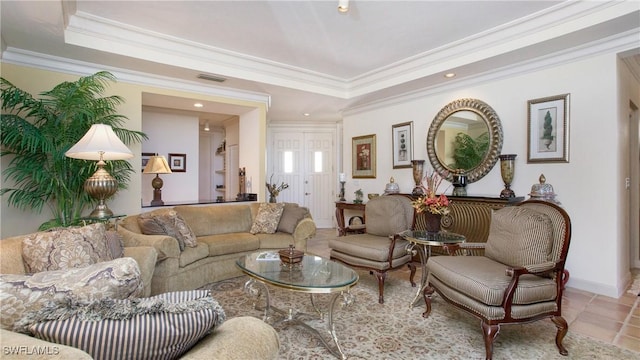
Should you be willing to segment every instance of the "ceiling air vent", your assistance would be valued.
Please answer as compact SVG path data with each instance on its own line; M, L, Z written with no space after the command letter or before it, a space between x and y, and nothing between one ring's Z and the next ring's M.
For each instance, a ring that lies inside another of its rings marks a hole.
M199 74L197 77L197 78L205 80L217 82L221 83L227 80L228 79L219 76L206 74Z

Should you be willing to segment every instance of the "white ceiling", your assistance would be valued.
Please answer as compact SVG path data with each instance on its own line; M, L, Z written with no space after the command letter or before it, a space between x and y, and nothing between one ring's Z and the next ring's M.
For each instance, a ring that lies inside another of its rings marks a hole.
M12 54L38 53L91 63L109 69L123 69L173 78L207 87L238 89L271 96L271 106L267 115L270 120L338 121L343 110L417 90L445 86L468 79L566 56L569 50L582 51L586 48L603 48L614 45L637 57L627 62L639 69L638 50L640 45L640 1L390 1L350 0L350 11L344 14L337 11L337 0L315 1L2 1L0 6L3 61L10 61ZM144 105L193 109L189 99L158 98L148 93ZM205 73L226 78L225 82L219 83L198 79L196 75ZM205 111L233 114L233 110L220 108L215 104L206 104ZM636 44L620 43L630 36L635 36ZM458 75L451 80L443 77L450 70Z

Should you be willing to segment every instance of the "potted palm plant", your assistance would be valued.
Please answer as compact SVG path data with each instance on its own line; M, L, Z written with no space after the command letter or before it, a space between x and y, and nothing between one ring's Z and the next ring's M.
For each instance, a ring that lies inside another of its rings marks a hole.
M39 99L18 88L4 78L0 78L0 84L2 108L0 142L1 146L0 157L8 159L3 172L5 182L0 195L6 197L8 204L23 210L32 210L40 213L45 205L49 207L53 215L53 219L41 225L40 230L53 227L74 225L82 215L83 210L95 202L84 190L83 184L97 169L95 162L73 159L65 156L65 152L79 140L93 124L106 124L111 126L119 138L127 145L147 138L144 133L125 129L121 127L127 117L117 114L116 107L125 101L117 95L101 97L109 81L116 81L111 73L102 71L79 79L73 82L64 82L47 91L42 92ZM133 169L128 161L111 161L104 167L117 180L120 188L125 188Z

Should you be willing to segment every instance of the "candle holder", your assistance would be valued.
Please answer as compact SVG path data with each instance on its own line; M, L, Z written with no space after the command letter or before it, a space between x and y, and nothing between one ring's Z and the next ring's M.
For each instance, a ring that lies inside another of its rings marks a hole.
M345 181L340 181L340 191L339 196L340 196L339 200L340 202L344 202L346 201L345 196Z
M501 164L501 176L504 183L505 187L500 194L500 198L508 199L509 198L515 197L514 191L510 189L510 187L514 177L515 167L515 162L516 154L505 154L499 156Z
M413 178L415 183L415 187L412 191L412 196L420 196L425 194L422 185L423 174L424 164L425 160L413 160L411 161L413 172Z

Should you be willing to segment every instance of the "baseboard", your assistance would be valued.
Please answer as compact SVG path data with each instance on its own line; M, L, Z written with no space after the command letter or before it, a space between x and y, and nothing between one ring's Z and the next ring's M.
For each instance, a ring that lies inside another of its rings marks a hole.
M613 286L609 284L605 284L582 279L571 276L567 285L568 287L615 298L621 297L625 292L627 288L631 285L632 278L630 272L626 272L623 279L617 282L621 286Z

